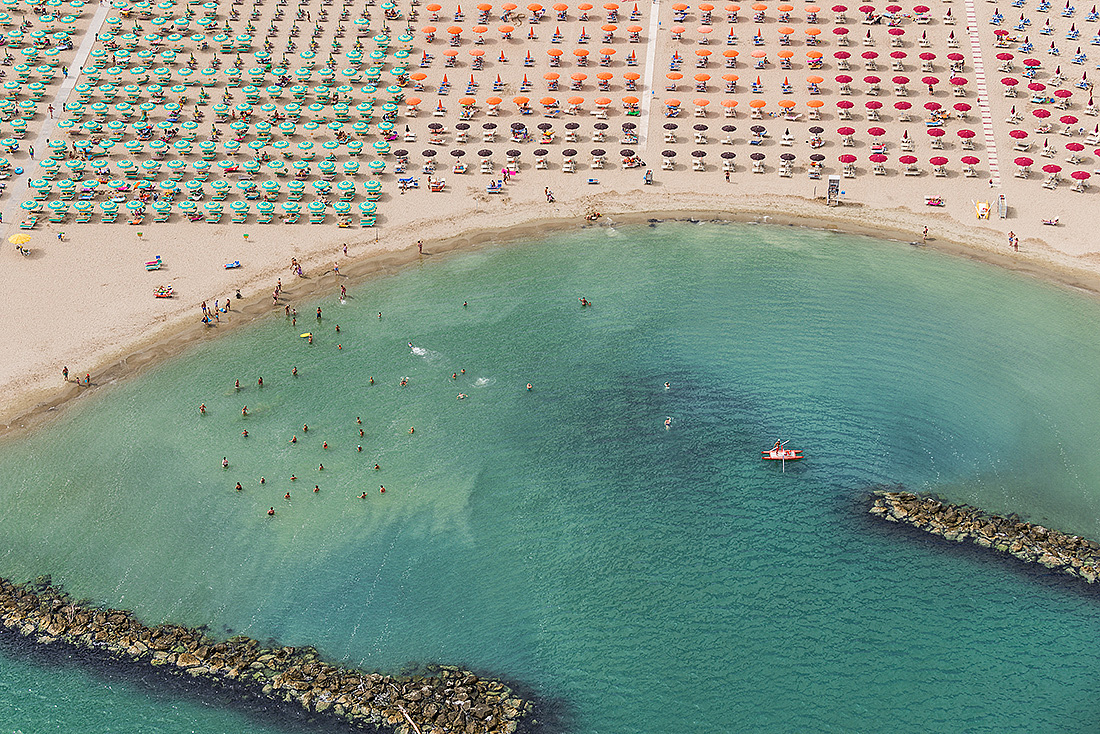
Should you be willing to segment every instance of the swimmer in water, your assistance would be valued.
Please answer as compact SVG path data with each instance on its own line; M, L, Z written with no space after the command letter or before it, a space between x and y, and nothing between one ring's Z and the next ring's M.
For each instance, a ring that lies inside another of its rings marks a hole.
M413 347L413 346L412 342L408 342L408 345L411 350Z
M463 393L459 393L457 397L457 399L461 400L466 398L468 396L467 395Z
M386 490L384 486L380 486L380 493L385 493Z
M297 478L296 475L291 475L290 480L292 481L296 481Z
M265 478L262 476L261 475L259 482L263 486L266 482Z
M361 425L362 424L361 417L357 417L357 424Z
M361 499L365 499L367 498L367 494L365 491L358 497Z
M340 332L340 328L338 324L335 327L335 332L338 333Z
M242 491L243 488L240 482L237 482L235 487L236 491Z
M239 379L235 381L235 389L238 390L240 389Z
M323 464L320 464L319 467L318 471L323 471L324 469Z
M374 466L374 470L380 470L380 465L376 463Z
M328 447L327 441L323 442L323 449L327 449Z
M373 386L374 382L373 376L370 376L369 379L369 384Z
M464 308L468 306L468 303L465 301L464 300L463 306Z
M665 389L667 390L671 388L670 382L666 382L664 385Z
M267 514L270 516L274 516L275 515L275 511L274 507L272 507L268 510Z
M288 492L284 495L284 499L290 499L291 496L289 492Z
M359 433L360 437L363 437L364 435L363 429L359 429Z
M297 376L298 375L298 371L296 366L292 368L292 374L293 376Z
M403 387L407 385L408 381L408 379L406 378L402 378L400 385Z
M303 428L303 432L308 432L308 424L304 424Z
M228 468L229 464L227 457L223 457L222 463L223 469Z
M311 344L313 343L313 339L312 335L310 335L307 340L308 343Z
M414 433L414 427L410 427L409 432L410 435Z
M361 445L357 445L357 452L361 452L362 450L362 449Z
M527 383L526 388L529 391L533 389L533 387L531 383Z
M464 370L466 369L460 369L460 374L464 375L466 371Z
M458 375L456 374L458 373L453 373L452 376L452 380L456 380Z
M259 377L258 380L258 387L262 388L263 386L263 381L262 377Z
M295 434L290 441L291 444L297 443L297 439Z
M248 411L247 406L244 406L242 409L242 416L246 416L248 415Z
M669 430L671 426L672 422L672 417L667 417L664 423L666 430Z
M206 412L206 408L205 403L201 404L199 410L200 414L205 414Z
M319 485L315 485L314 492L314 493L318 493L319 491Z
M248 437L248 432L249 431L245 430L241 432L243 437Z

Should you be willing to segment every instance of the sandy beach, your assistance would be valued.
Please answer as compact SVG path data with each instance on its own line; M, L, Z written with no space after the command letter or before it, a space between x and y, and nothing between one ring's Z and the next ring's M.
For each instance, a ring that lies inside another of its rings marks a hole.
M256 31L256 50L278 65L280 49L296 38L304 50L309 30L317 41L317 57L343 50L374 51L386 12L397 16L388 21L390 36L409 31L410 41L387 40L382 79L399 81L400 92L378 91L378 103L399 98L391 132L380 129L378 114L365 134L363 155L330 146L328 157L342 169L344 163L382 160L386 170L324 177L317 158L302 143L347 145L348 133L323 124L284 135L292 145L258 154L303 164L295 178L307 182L352 180L357 208L368 182L381 181L375 226L360 226L359 215L261 223L250 208L242 223L192 221L182 209L171 209L165 221L151 221L169 175L152 165L148 176L125 178L86 195L99 206L104 200L137 201L137 181L153 181L158 197L111 224L75 221L73 211L52 223L44 215L33 228L19 228L44 169L28 150L66 141L55 161L84 160L76 142L98 137L82 127L92 117L67 107L113 76L91 64L117 62L119 84L135 81L121 71L134 63L112 55L121 38L103 41L106 28L137 23L143 8L128 3L85 8L70 26L69 77L58 76L28 121L7 180L5 236L30 235L25 256L6 243L5 309L17 314L0 342L3 433L26 427L90 388L61 380L66 365L71 380L91 374L92 390L305 298L369 285L368 276L479 244L535 238L556 229L689 217L830 228L928 245L1100 293L1100 260L1093 248L1088 214L1096 187L1073 191L1072 172L1096 169L1090 87L1075 86L1088 63L1073 63L1098 26L1084 17L1031 10L1034 31L1012 31L1015 17L995 25L990 2L847 8L766 5L763 11L741 6L733 24L726 6L715 6L704 24L705 5L678 10L672 2L583 9L468 8L456 21L456 5L345 6L348 18L338 19L342 7L313 0L296 6L211 4L210 49L182 35L175 72L185 69L230 69L235 56L213 40L214 32ZM194 141L227 140L232 120L243 146L257 138L254 121L279 122L261 95L254 110L218 123L212 105L244 101L239 81L188 82L178 111L162 104L141 113L150 124L204 115ZM234 166L252 158L251 152L218 152L229 163L190 190L203 208L218 195L212 182L233 182L226 206L257 201L239 183L290 180L265 166L245 176ZM198 152L152 157L143 148L114 146L86 157L108 161L113 178L123 160L201 160ZM827 177L844 173L841 155L855 155L853 174L840 179L839 206L826 206ZM201 324L201 304L233 303L213 327ZM327 208L337 199L323 188L308 189L301 204L324 200ZM365 98L358 81L341 102L353 109ZM150 10L149 17L179 17L186 6ZM1027 179L1016 176L1020 156L1035 161ZM1028 33L1038 47L1030 55L1017 49ZM172 299L152 298L154 287L171 285ZM314 119L331 119L333 104L318 105ZM990 219L976 217L977 202L990 203ZM822 155L819 177L811 177L812 155ZM287 59L287 75L311 60ZM1024 59L1038 60L1037 71L1025 77ZM303 263L303 278L290 271L292 257ZM60 199L54 186L39 201L44 204ZM1081 31L1081 41L1066 40L1072 23ZM308 13L294 36L292 16ZM367 11L370 30L352 24ZM143 264L159 256L163 266L147 271ZM1009 231L1019 237L1019 252L1008 246ZM512 170L495 194L486 188ZM34 29L43 19L24 7ZM430 180L445 180L443 191L431 191ZM272 290L282 281L281 299L273 305ZM417 188L401 187L401 178L416 178ZM963 156L978 158L968 176ZM261 31L274 51L260 51ZM1005 218L999 218L998 198L1005 197ZM530 114L514 98L527 97Z

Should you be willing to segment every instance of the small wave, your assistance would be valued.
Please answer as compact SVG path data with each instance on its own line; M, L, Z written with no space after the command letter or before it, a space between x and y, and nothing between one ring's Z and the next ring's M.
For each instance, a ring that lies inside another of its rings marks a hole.
M495 380L491 378L482 377L477 379L472 383L474 387L485 387L493 383Z

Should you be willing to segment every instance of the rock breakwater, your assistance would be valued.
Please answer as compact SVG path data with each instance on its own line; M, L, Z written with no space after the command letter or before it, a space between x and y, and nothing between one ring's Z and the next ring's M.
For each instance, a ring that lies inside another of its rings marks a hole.
M904 523L949 540L960 542L969 541L980 546L1009 554L1027 563L1036 563L1094 584L1100 577L1100 544L1076 535L1067 534L1032 523L1022 522L1017 515L999 516L970 506L946 503L933 496L900 491L879 490L873 493L870 514L888 521Z
M500 681L484 680L468 671L446 666L433 667L427 675L397 676L340 667L324 661L312 647L263 647L257 640L239 635L220 642L209 637L201 630L168 624L149 626L135 619L129 611L97 607L76 601L44 577L32 583L20 584L0 578L0 624L42 644L58 643L89 649L114 658L153 666L168 674L186 676L240 691L243 695L300 705L308 711L368 730L391 729L400 734L513 734L531 710L531 704L516 695Z

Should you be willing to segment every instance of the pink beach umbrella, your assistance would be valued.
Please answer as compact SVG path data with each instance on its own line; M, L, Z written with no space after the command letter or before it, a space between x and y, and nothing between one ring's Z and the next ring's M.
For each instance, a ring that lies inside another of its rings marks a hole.
M980 161L980 159L974 156L964 156L961 160L962 163L969 166L977 165Z
M870 156L869 157L870 160L875 163L882 163L887 162L888 158L886 155L877 153Z
M848 60L851 56L850 52L844 51L838 51L834 53L834 58L841 60Z
M848 136L856 134L854 128L848 127L842 127L837 129L838 135Z
M865 103L865 108L872 110L877 110L882 108L883 104L876 100L872 100Z
M1067 89L1059 89L1054 92L1054 96L1060 99L1067 99L1072 96L1072 91Z
M972 108L970 104L966 103L956 103L952 108L959 112L964 113L969 112Z
M943 137L946 133L945 129L939 128L932 128L927 130L927 134L932 137Z
M847 84L853 81L851 76L842 74L837 76L834 80L839 84Z
M848 110L854 107L854 103L848 100L841 100L836 103L836 105L839 109L843 109Z
M868 84L873 85L879 84L882 80L878 77L873 75L868 76L864 77L863 81Z
M935 157L931 158L929 162L934 166L942 166L948 164L948 158L940 156Z
M1066 125L1072 125L1078 123L1078 118L1072 115L1066 115L1059 118L1059 122Z
M922 5L918 5L914 7L914 12L919 14L928 13L930 9L929 7Z
M912 106L910 102L904 101L899 101L894 104L894 108L901 111L905 111L910 110Z
M1027 167L1032 166L1034 162L1032 158L1026 157L1018 157L1014 159L1014 164L1021 167Z
M931 61L936 58L936 54L929 52L923 52L919 54L919 58L924 61Z
M1006 52L1001 52L996 55L996 59L1003 61L1009 61L1013 60L1014 56L1012 53Z
M1030 58L1026 59L1022 62L1025 67L1031 68L1035 68L1039 67L1043 64L1039 59Z
M932 112L938 111L943 106L937 102L932 101L925 103L924 108Z
M861 54L862 59L871 60L877 59L878 53L874 51L866 51Z
M899 158L899 162L905 165L912 165L918 162L918 157L911 155L904 155Z
M927 85L931 87L939 83L939 79L934 76L927 76L922 78L922 83Z
M906 52L898 50L900 51L894 51L890 53L890 58L897 60L904 60L907 56Z
M1022 140L1027 137L1027 130L1016 129L1016 130L1008 130L1008 136L1014 140Z
M832 32L836 35L840 36L848 34L848 29L845 27L834 27Z
M958 137L968 140L974 138L976 134L973 130L969 129L961 129L957 131Z
M843 154L839 156L839 162L847 164L854 163L856 160L856 156L851 154Z
M1084 150L1084 145L1080 143L1075 142L1071 142L1066 144L1066 149L1072 152L1076 153L1080 152Z
M901 36L905 34L905 29L897 27L893 27L888 29L888 34L895 36Z
M868 134L874 137L879 137L885 134L886 131L880 127L873 127L868 130Z
M1080 181L1084 181L1090 178L1091 174L1085 171L1078 170L1071 173L1070 176L1075 180Z
M1051 174L1056 174L1061 172L1062 167L1056 164L1048 164L1043 166L1042 170L1046 173Z
M1036 92L1040 92L1046 90L1046 85L1038 82L1032 82L1027 85L1027 88L1031 91Z
M947 55L948 60L954 62L958 62L965 61L965 56L956 52L954 52Z
M1001 81L1002 85L1009 86L1014 86L1018 85L1019 81L1013 77L1002 77L1000 81Z
M1050 117L1050 111L1044 108L1038 108L1032 111L1033 116L1040 119L1044 119Z
M967 79L960 77L953 77L949 79L950 84L957 86L961 86L967 84Z
M899 85L905 85L909 83L909 78L905 76L896 76L892 78L892 83Z

